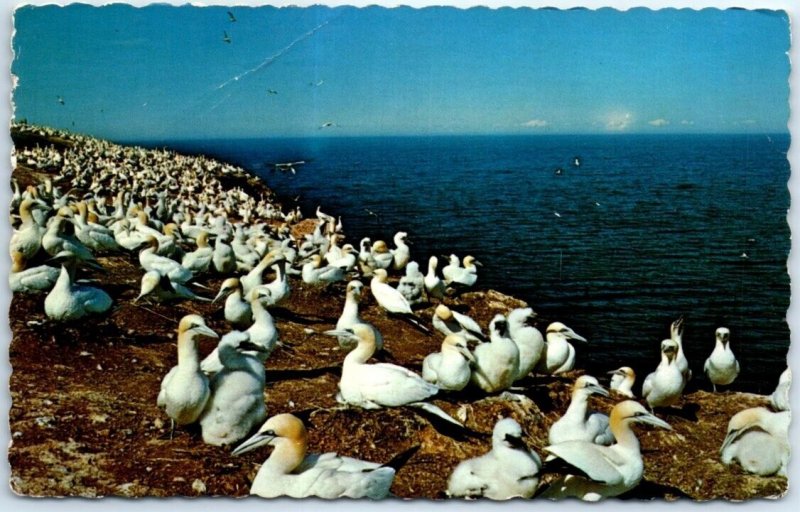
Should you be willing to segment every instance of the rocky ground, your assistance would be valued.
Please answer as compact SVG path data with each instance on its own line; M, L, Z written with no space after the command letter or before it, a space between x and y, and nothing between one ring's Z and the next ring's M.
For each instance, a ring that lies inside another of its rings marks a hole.
M13 371L10 379L11 487L18 494L37 496L95 496L246 495L255 472L268 453L265 448L237 457L230 456L230 449L205 445L195 429L177 429L171 438L169 420L155 405L161 379L176 362L176 328L182 315L200 313L215 332L228 332L219 304L189 302L170 304L133 303L142 273L135 255L111 255L98 258L108 272L90 274L114 298L114 309L105 317L66 324L50 322L43 313L44 295L16 295L8 312L13 337L8 350ZM462 417L476 435L456 437L409 408L372 411L339 408L334 398L343 354L336 341L319 333L334 326L344 301L344 284L315 289L293 279L291 299L284 306L273 310L283 344L266 363L268 384L264 393L269 415L285 412L301 414L309 429L311 450L332 451L382 463L414 444L420 449L398 473L391 491L399 497L441 498L450 472L459 461L489 450L491 429L498 417L514 417L528 434L528 445L542 455L548 428L567 407L570 384L580 371L557 377L532 376L523 382L525 390L517 400L468 392L444 395L433 402L456 417ZM779 497L786 493L788 482L782 477L754 477L720 464L718 454L729 418L742 408L767 404L764 397L740 393L692 391L672 410L659 414L673 426L673 432L636 426L644 453L645 480L632 498L748 499L758 497ZM426 336L404 322L383 316L367 292L361 314L381 330L389 353L382 358L419 371L424 356L440 347L440 335ZM485 326L497 312L504 313L522 303L494 291L469 292L451 303ZM47 174L19 167L13 172L21 183L37 181ZM594 408L607 412L620 397L595 398ZM212 276L200 282L209 287L206 296L214 296L222 278ZM214 339L201 340L202 355L214 349ZM431 319L432 306L418 310L420 317Z

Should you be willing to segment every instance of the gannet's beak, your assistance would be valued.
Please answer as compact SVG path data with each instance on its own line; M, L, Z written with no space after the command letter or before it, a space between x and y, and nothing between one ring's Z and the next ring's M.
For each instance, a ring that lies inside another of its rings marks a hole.
M259 432L242 443L231 452L231 455L237 456L262 446L270 443L276 436L260 432Z
M203 335L213 338L219 338L219 335L212 330L208 327L204 325L202 325L195 328L196 332Z
M598 385L592 384L591 384L586 388L589 390L593 393L596 394L606 397L610 397L610 393L603 387Z
M659 427L668 430L672 430L672 427L667 423L654 415L650 413L646 413L641 415L637 415L636 419L638 422L645 423Z
M567 338L583 342L587 342L587 340L570 329L565 335Z
M324 331L323 335L324 334L329 336L342 337L349 339L358 340L359 338L352 332L348 330L344 329L335 329L333 330Z

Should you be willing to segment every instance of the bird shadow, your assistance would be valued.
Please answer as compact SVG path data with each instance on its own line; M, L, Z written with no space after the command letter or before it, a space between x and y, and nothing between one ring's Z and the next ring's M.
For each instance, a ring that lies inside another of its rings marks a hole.
M675 407L661 407L655 408L655 410L666 416L677 417L688 421L695 422L699 421L697 414L700 409L700 405L695 403L686 403L681 408Z
M676 498L686 498L691 499L693 498L679 489L679 488L650 481L643 479L636 488L617 496L617 499L624 500L635 500L633 499L644 500L663 499L668 496Z
M302 325L327 324L336 323L337 318L317 316L309 315L305 316L297 314L283 307L271 307L269 310L273 316L290 322Z

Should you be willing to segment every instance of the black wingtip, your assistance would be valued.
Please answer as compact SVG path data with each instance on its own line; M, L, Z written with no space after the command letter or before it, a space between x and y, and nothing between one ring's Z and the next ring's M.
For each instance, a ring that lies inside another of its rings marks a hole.
M382 466L384 467L391 467L397 471L401 468L418 452L422 445L414 445L404 451L397 454L389 461Z

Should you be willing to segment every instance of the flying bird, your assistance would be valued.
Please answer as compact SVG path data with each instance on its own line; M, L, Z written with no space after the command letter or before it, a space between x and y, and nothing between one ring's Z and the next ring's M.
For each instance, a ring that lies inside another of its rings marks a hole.
M268 89L267 92L268 94L273 95L277 95L278 93L279 92L273 89Z
M231 11L227 11L227 15L228 15L230 21L232 22L236 22L237 20L233 13Z
M226 43L231 43L232 41L230 37L227 33L228 32L224 31L223 41Z

